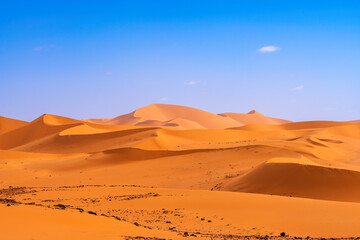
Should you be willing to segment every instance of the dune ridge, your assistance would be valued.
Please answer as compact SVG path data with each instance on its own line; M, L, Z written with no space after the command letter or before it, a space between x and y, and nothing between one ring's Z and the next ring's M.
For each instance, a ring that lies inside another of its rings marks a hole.
M337 216L340 210L360 205L360 123L355 121L342 122L326 121L290 122L279 119L266 117L254 111L244 114L227 113L218 115L192 108L171 105L153 104L113 119L78 120L49 114L45 114L30 122L18 122L6 119L0 121L9 122L0 134L0 203L8 203L4 199L17 199L21 202L26 194L28 201L52 208L57 202L70 207L93 208L106 215L112 214L117 215L124 203L128 208L122 212L125 222L147 224L161 231L143 230L143 236L173 236L174 228L182 236L198 233L197 239L223 239L233 235L240 236L273 235L279 232L284 223L274 215L265 220L247 215L255 226L245 225L229 212L244 212L241 206L236 206L232 199L237 199L245 205L256 198L257 206L266 206L271 201L291 212L293 207L308 204L310 224L303 228L288 223L283 231L303 236L309 232L315 236L329 236L321 227L315 229L310 226L324 226L328 223L313 206L333 206L331 216ZM344 237L355 220L354 216L346 215L338 226L334 226L333 233ZM209 196L209 207L202 213L208 216L210 222L201 219L198 212L199 196ZM155 204L168 204L183 206L184 210L169 210L154 209ZM68 188L67 197L52 200L54 204L46 205L50 199L63 193ZM252 207L254 216L260 216L265 209ZM213 208L222 201L229 202L233 209L229 209L225 206ZM91 200L77 194L78 190L84 194L93 191ZM42 214L42 210L34 210L34 214ZM113 191L116 185L121 193ZM229 227L234 222L239 225ZM36 195L30 195L36 189ZM54 195L49 195L49 188ZM92 222L91 218L83 220ZM270 223L275 219L276 225Z
M152 104L138 109L130 113L113 118L107 119L87 119L86 121L103 124L122 125L160 126L175 127L182 129L220 129L241 126L251 123L276 124L287 123L291 121L267 117L255 111L251 111L247 114L230 113L216 114L194 108L176 105L162 104Z
M27 122L19 120L8 118L0 116L0 134L2 134L8 131L10 131L23 126L26 125Z

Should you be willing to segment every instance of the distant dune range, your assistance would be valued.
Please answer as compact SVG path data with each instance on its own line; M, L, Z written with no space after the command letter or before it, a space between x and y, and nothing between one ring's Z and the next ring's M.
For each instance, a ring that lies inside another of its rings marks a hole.
M88 119L87 121L100 124L121 125L157 126L177 127L183 129L221 129L242 126L251 123L274 124L278 124L289 123L290 121L268 117L265 116L253 110L246 114L231 113L215 114L194 108L174 105L162 104L153 104L141 108L131 113L108 119Z
M84 208L93 208L108 215L105 209L113 214L120 214L119 210L124 202L115 202L123 196L141 196L126 200L127 212L122 208L123 221L156 227L158 232L142 231L145 236L175 236L169 226L175 226L180 234L199 232L197 239L224 238L223 233L234 235L271 235L283 231L296 236L339 237L360 236L360 224L348 209L360 212L360 121L341 122L323 121L294 122L265 116L253 110L247 114L231 113L215 114L193 108L173 105L153 104L124 115L109 119L98 119L78 120L46 114L30 122L0 117L0 182L2 187L0 199L14 199L20 202L28 198L32 202L51 207L56 203ZM92 192L90 198L97 201L80 200L75 191L66 190L67 197L57 199L40 189L48 188L58 195L66 185L70 189L80 185L85 193L88 185ZM174 216L167 220L160 206L162 201L175 209L181 208L184 215L194 217L186 222ZM207 196L209 208L196 209L195 205L200 201L197 194ZM200 214L215 216L224 219L207 222L195 217ZM262 218L263 207L269 203L273 207L269 210L273 215ZM217 204L222 199L234 208L230 212L226 205L212 205L212 197ZM298 214L299 218L293 223L282 219L292 219L288 213ZM298 206L306 206L308 216L294 209ZM25 187L25 193L18 190L10 191L9 186ZM248 222L238 219L235 214L247 214ZM21 197L32 189L39 192L34 196L29 193L27 198ZM109 197L102 194L108 192L115 195L113 201L109 202ZM140 211L154 211L141 218ZM329 209L325 215L320 214L322 207ZM54 204L49 204L44 200L54 199ZM118 234L111 223L112 234ZM111 187L117 185L118 189L114 193ZM244 204L250 204L248 210L244 210ZM283 218L277 219L276 210ZM333 227L327 228L330 219ZM94 186L102 186L98 192ZM86 219L89 223L94 224L92 219ZM302 219L310 224L301 223ZM239 205L232 199L238 199ZM160 209L153 209L156 204ZM213 223L210 229L207 224Z

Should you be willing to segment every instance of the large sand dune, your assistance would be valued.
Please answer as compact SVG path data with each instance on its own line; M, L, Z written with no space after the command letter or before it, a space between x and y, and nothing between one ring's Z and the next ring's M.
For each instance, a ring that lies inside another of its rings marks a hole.
M29 123L0 117L0 197L1 217L10 219L6 224L5 236L9 236L16 227L16 221L23 213L22 222L32 222L27 229L14 235L12 239L22 239L31 235L39 239L95 239L99 238L106 239L137 239L134 237L177 239L183 237L202 239L225 239L262 236L277 236L283 231L292 236L335 237L360 236L358 216L360 209L360 124L356 121L342 122L321 121L293 122L267 117L253 111L247 114L224 113L219 115L192 108L172 105L152 104L125 115L110 119L79 120L46 114ZM41 234L37 226L43 224L49 227ZM65 229L59 236L55 233L56 226ZM97 215L86 213L94 211Z
M153 104L140 108L133 112L113 118L105 119L88 119L87 121L96 123L118 125L130 125L153 126L159 126L176 127L184 129L220 129L241 126L251 123L278 124L290 122L290 121L268 117L265 116L255 111L252 111L247 114L230 113L216 114L193 108L175 105L163 104Z
M7 132L20 127L26 125L27 122L19 120L8 118L0 116L0 134Z

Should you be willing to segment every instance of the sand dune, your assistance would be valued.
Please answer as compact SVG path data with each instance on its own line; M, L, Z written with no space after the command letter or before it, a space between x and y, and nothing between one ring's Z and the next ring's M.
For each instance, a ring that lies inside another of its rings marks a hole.
M4 133L8 131L10 131L23 126L26 125L27 122L19 120L8 118L0 116L0 134Z
M218 115L192 108L172 105L153 104L113 119L78 120L46 114L28 123L1 117L0 148L0 203L6 204L7 199L16 199L22 203L7 207L1 213L3 217L10 215L18 216L21 212L35 216L33 227L17 235L17 239L39 231L36 225L48 219L49 231L35 235L38 239L57 236L53 234L57 225L65 229L63 237L72 230L65 222L80 219L89 224L83 227L77 226L73 236L90 238L96 236L106 239L113 239L113 235L136 237L135 231L145 237L167 237L175 239L192 234L197 235L197 239L226 239L235 236L278 235L280 230L298 236L310 235L319 237L360 235L355 225L356 215L342 214L352 208L357 209L360 205L360 123L353 121L345 122L323 121L293 122L264 116L256 112L245 114L226 113ZM122 221L114 222L103 216L79 216L73 213L74 206L95 210L106 215L124 216ZM324 227L329 223L317 209L325 209L331 205L331 211L329 217L339 225L332 225L331 232ZM286 214L290 212L304 217L297 221L295 216L286 215L287 221L282 221L276 213ZM55 202L69 206L70 211L56 209ZM302 215L296 209L306 205L308 212ZM271 208L272 214L263 217L267 206ZM151 225L151 229L133 225L136 221L144 226ZM65 193L68 188L68 197L53 198ZM36 202L38 207L29 206L24 203ZM96 223L98 227L93 229L86 227ZM162 205L172 209L162 210ZM15 225L9 221L9 229ZM243 206L252 206L246 211ZM252 201L256 201L257 205L251 205ZM341 220L335 218L342 215Z
M218 115L222 116L226 116L231 118L244 125L251 124L251 123L270 124L279 124L290 123L291 121L280 119L275 118L267 117L259 113L254 110L253 110L246 114L236 113L223 113Z
M147 106L140 108L133 112L111 119L89 119L86 121L103 124L124 125L158 126L177 127L181 129L220 129L241 126L251 123L278 124L287 123L291 121L267 117L257 112L252 111L247 114L228 113L218 114L218 115L194 108L175 105L161 104L152 104Z
M282 161L275 161L269 160L243 176L238 177L225 185L224 190L245 192L258 193L263 193L286 196L300 197L304 197L316 199L324 199L340 201L347 201L360 202L360 172L336 168L324 167L318 164L314 164L310 163L304 159L299 160L282 158Z

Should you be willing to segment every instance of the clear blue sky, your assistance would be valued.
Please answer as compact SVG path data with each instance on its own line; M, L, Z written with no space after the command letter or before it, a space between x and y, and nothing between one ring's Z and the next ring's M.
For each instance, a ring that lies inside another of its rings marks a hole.
M79 119L86 118L113 117L152 103L164 103L191 106L215 113L226 112L247 112L254 109L264 114L296 121L305 120L345 120L360 119L360 1L253 1L185 1L135 1L12 1L1 1L0 10L0 115L25 120L32 120L45 112Z

